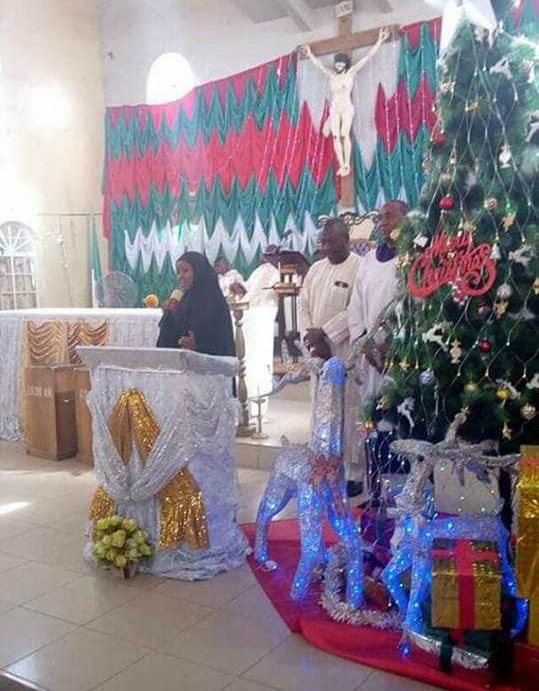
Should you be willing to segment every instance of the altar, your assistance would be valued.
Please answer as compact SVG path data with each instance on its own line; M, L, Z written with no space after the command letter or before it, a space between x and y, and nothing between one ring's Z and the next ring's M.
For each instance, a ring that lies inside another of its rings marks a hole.
M95 522L114 514L134 520L142 527L155 549L155 555L149 564L139 565L139 569L157 575L190 580L210 578L220 572L239 567L245 560L247 541L236 521L238 502L236 475L235 433L237 421L237 404L232 395L232 379L238 371L236 358L217 357L174 349L94 347L80 347L77 351L90 370L92 383L88 401L93 420L94 465L98 485L89 509L90 527L84 554L89 561L94 561L93 540Z
M22 437L24 367L32 365L57 365L80 364L76 356L75 349L77 345L106 345L140 347L151 347L156 342L161 311L157 309L53 308L6 311L0 311L0 439L16 441Z

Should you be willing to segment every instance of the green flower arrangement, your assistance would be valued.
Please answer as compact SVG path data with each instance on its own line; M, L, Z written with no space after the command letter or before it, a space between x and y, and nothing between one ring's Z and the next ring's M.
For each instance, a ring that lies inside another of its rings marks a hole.
M155 548L148 540L146 532L141 529L135 520L114 515L97 521L94 530L93 554L100 564L114 567L122 571L125 577L135 572L139 561L150 559L154 556Z

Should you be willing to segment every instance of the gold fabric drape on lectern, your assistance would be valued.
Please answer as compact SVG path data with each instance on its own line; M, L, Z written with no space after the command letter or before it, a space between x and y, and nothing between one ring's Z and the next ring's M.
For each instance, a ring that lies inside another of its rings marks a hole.
M203 549L209 547L209 541L205 509L202 493L191 473L187 468L182 468L179 472L158 494L160 505L160 546L164 549L172 549L185 542L191 549ZM109 418L109 430L115 447L124 463L128 463L132 454L134 442L141 460L146 463L160 433L160 427L145 399L144 395L137 389L128 389L121 394ZM90 520L94 521L113 514L115 509L114 503L102 487L98 487L90 505Z

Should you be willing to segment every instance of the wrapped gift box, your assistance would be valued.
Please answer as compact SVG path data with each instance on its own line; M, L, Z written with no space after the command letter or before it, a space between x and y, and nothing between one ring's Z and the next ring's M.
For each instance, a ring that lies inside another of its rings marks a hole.
M501 628L501 567L497 543L458 539L435 539L433 543L432 561L431 611L432 626L463 630L495 630Z
M518 485L518 531L516 555L516 566L518 595L529 600L528 643L539 647L539 447L535 446L522 447L523 459L520 465Z

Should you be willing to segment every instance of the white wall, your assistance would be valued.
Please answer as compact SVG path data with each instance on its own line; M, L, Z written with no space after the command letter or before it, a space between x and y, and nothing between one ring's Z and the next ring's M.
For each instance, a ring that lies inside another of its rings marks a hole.
M0 0L0 134L2 141L0 152L0 221L17 220L27 222L36 231L39 297L41 306L88 305L90 297L88 241L85 218L61 219L41 214L90 213L101 210L100 188L103 154L103 84L100 39L99 0Z
M160 54L170 51L180 52L189 60L200 84L241 71L289 52L299 45L320 38L327 38L336 35L336 21L332 7L315 12L316 30L309 33L302 33L291 18L256 25L229 0L101 0L103 28L103 50L106 102L110 105L132 104L145 102L146 79L152 63ZM378 15L371 12L356 12L354 19L354 30L366 29L393 23L406 24L436 16L437 12L422 0L393 0L393 5L402 7L393 14ZM355 6L362 4L356 0Z

